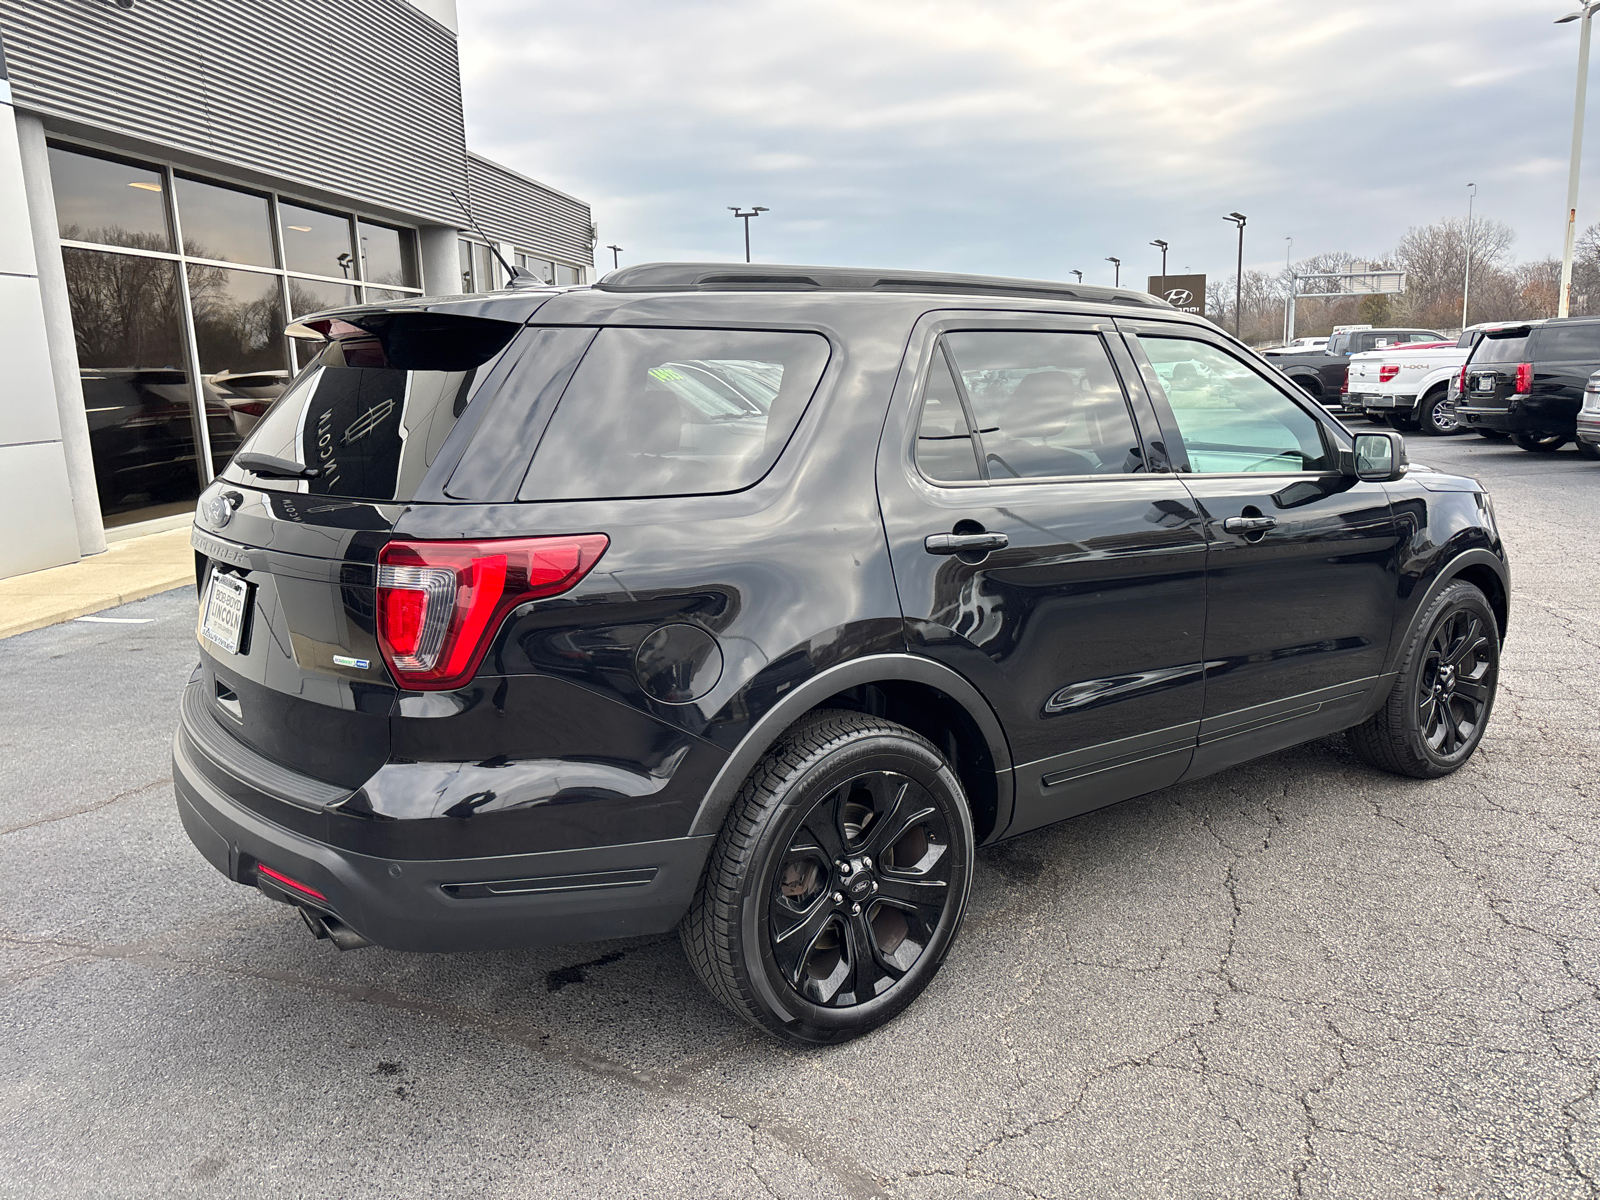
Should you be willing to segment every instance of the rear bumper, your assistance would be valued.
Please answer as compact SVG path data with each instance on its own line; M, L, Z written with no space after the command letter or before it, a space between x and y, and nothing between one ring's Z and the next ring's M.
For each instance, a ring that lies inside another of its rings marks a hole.
M208 861L235 882L256 886L262 865L321 894L321 900L268 881L263 892L334 917L373 943L396 950L445 952L545 946L665 932L673 927L688 908L714 837L707 836L599 847L462 859L389 859L360 854L322 843L276 824L234 800L199 770L192 757L205 752L179 730L173 749L174 782L180 818L191 840Z
M1536 436L1564 435L1570 437L1574 435L1574 415L1571 408L1554 406L1539 396L1530 401L1524 394L1510 397L1505 407L1487 408L1464 403L1457 410L1458 417L1467 428L1481 428L1509 433Z
M1593 445L1600 445L1600 415L1581 414L1577 420L1575 433L1577 440L1583 443Z

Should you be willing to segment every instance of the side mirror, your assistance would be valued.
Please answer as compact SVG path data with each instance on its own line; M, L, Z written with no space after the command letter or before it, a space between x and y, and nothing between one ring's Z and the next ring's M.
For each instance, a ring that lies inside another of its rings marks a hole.
M1353 473L1359 480L1382 482L1398 480L1404 476L1408 465L1405 443L1399 432L1364 432L1354 435Z

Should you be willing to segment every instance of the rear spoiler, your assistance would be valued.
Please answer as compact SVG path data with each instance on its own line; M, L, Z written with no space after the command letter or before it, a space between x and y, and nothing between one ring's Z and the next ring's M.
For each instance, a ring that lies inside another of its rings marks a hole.
M549 295L522 294L479 298L452 298L446 301L406 301L328 310L298 318L284 330L289 337L326 343L339 359L336 365L407 370L466 371L481 365L503 349Z

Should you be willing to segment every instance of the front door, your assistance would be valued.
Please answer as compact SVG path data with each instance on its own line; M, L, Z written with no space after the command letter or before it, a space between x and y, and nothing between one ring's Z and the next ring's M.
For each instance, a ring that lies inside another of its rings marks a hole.
M1205 708L1191 778L1353 724L1366 698L1379 686L1395 616L1401 530L1383 484L1359 481L1340 470L1339 452L1348 435L1295 392L1222 339L1187 324L1119 321L1139 363L1172 455L1204 518L1208 544Z
M878 456L878 487L911 650L938 658L971 680L993 704L1009 738L1016 773L1015 812L1006 832L1016 833L1173 783L1189 765L1202 711L1205 540L1199 512L1179 479L1167 471L1153 412L1137 383L1137 368L1108 320L941 313L918 325Z

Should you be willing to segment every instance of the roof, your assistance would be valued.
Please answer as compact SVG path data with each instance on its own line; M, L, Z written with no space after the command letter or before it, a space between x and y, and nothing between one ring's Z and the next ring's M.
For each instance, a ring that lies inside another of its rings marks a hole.
M1134 290L1040 280L952 273L845 267L727 263L649 263L608 272L593 286L600 291L626 293L749 291L826 291L960 294L1113 303L1169 310L1173 307L1160 297Z

